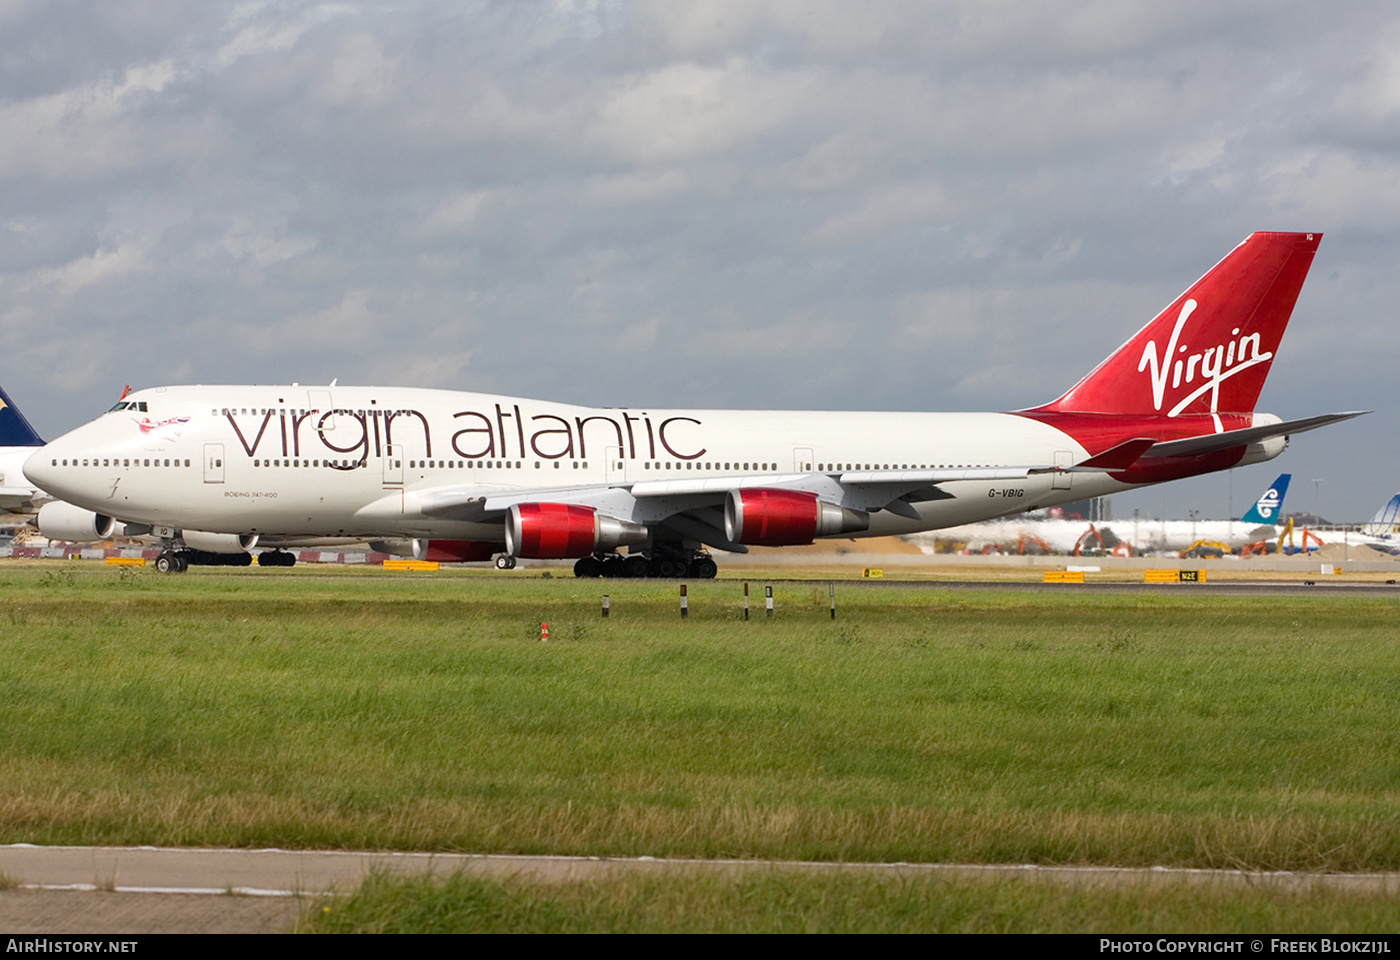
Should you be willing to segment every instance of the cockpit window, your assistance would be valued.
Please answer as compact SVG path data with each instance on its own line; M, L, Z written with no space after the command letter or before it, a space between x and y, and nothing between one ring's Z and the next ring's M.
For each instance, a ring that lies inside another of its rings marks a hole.
M108 412L114 412L123 410L127 408L128 402L122 401L114 405Z

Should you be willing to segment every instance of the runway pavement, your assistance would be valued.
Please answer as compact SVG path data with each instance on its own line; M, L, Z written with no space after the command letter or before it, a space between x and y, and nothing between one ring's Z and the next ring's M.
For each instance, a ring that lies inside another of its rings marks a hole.
M418 853L207 849L135 847L46 847L26 845L0 846L0 871L9 889L0 889L0 933L272 933L290 931L300 911L328 892L349 893L371 872L448 875L459 872L495 878L517 878L540 883L563 883L597 879L625 872L740 875L757 871L832 871L1052 883L1076 885L1247 884L1255 888L1308 889L1320 886L1362 892L1400 892L1400 874L1347 874L1263 873L1228 870L933 864L846 864L736 860L617 859Z

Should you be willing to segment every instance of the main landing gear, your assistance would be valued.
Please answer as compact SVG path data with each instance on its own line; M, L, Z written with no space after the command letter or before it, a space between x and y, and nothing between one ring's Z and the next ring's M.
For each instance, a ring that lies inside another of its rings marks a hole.
M707 553L696 552L690 556L680 555L649 557L641 554L629 554L625 556L617 554L596 555L579 559L574 566L575 576L581 578L678 578L711 579L717 575L717 565Z
M254 561L250 553L214 553L198 550L166 548L156 558L154 566L159 573L166 574L185 573L190 566L226 566L247 567ZM259 566L268 567L292 567L296 562L296 556L289 552L277 550L263 552L257 557Z
M516 558L506 554L500 554L495 559L495 565L498 570L510 570L515 568L517 563Z
M158 556L154 565L157 572L164 574L182 573L186 571L189 564L187 559L182 553L170 550L164 550Z

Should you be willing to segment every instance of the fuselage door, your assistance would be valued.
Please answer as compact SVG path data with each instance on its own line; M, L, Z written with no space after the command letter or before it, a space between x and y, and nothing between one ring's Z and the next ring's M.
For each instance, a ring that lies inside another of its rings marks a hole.
M794 471L800 473L805 473L813 471L813 448L795 448L793 453L794 459Z
M203 444L204 476L204 483L225 483L224 455L224 445L220 443L207 443Z
M387 449L383 462L383 483L385 487L401 487L404 482L404 448L402 444L390 444Z
M335 418L329 418L322 424L322 417L333 409L331 392L327 390L308 390L308 404L312 415L308 422L312 428L321 428L326 432L333 431Z
M606 451L607 462L606 467L606 481L610 483L619 483L625 481L625 462L623 458L623 448L619 446L607 446Z

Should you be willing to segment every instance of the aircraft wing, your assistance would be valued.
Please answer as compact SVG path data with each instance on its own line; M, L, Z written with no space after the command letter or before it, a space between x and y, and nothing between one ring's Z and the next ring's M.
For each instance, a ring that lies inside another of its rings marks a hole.
M809 492L859 511L887 510L912 519L921 519L910 503L953 498L939 486L965 481L1016 481L1038 474L1070 471L1113 472L1127 469L1155 440L1140 438L1122 443L1109 450L1067 468L1043 464L1021 466L920 469L878 469L829 472L735 475L718 477L631 481L608 485L502 490L474 485L434 490L423 495L417 506L423 514L437 518L486 523L503 517L512 505L540 501L580 503L603 510L638 504L644 514L654 514L650 522L668 520L680 513L722 508L728 492L755 488L780 489Z
M489 524L503 519L513 505L545 501L586 505L604 513L635 518L637 522L668 525L684 535L723 549L743 553L743 545L731 542L722 534L724 504L730 492L760 488L806 492L850 510L869 512L885 510L914 521L922 520L913 503L954 498L943 486L961 482L1018 481L1036 475L1065 472L1122 472L1147 458L1194 456L1242 446L1285 435L1307 431L1364 414L1356 410L1171 441L1140 437L1127 440L1073 465L1029 464L1024 466L864 470L745 474L716 477L674 478L589 485L510 489L472 484L424 491L412 506L427 517ZM398 497L391 497L393 513L402 509Z
M859 471L737 475L723 477L633 481L619 484L501 491L473 486L435 490L424 495L416 506L426 516L485 523L502 518L512 505L540 501L552 501L584 504L606 512L610 509L651 522L666 522L680 529L690 526L686 516L703 519L712 529L705 537L688 528L686 534L729 551L742 545L714 542L713 531L722 526L721 510L730 491L759 488L804 491L855 510L872 511L886 509L911 519L920 519L910 502L952 498L938 486L959 481L1023 480L1033 473L1055 468L1027 467L864 470Z

